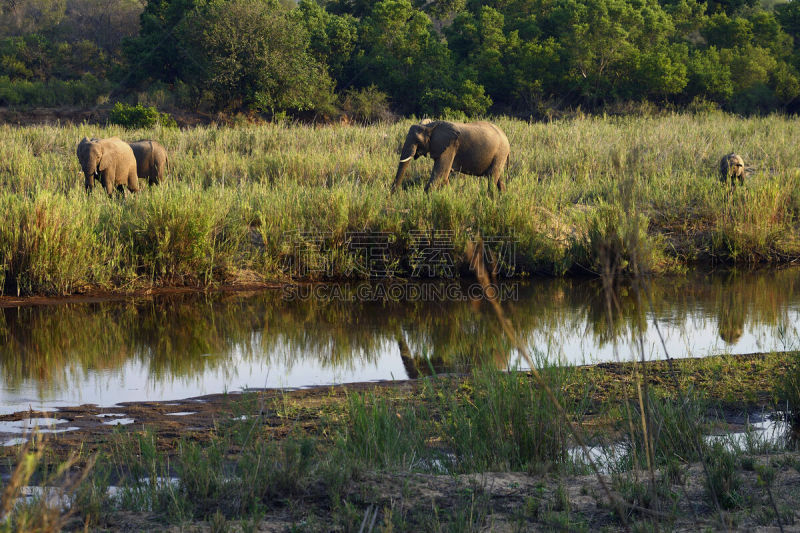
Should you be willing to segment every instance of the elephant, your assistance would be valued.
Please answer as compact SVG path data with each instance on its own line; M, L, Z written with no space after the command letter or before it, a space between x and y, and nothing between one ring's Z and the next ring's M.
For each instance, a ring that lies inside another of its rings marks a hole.
M124 187L133 192L139 191L136 161L133 151L128 144L117 137L107 138L108 139L83 138L78 145L76 152L85 176L85 187L88 193L92 191L95 179L99 180L107 193L111 195L116 187L124 193Z
M722 157L720 164L720 179L724 184L730 179L732 186L736 185L735 181L738 180L739 184L743 186L745 174L745 168L743 158L735 153L730 153Z
M166 149L160 144L151 140L140 140L129 144L132 149L136 160L137 168L137 174L139 179L147 179L150 185L157 185L163 181L168 159Z
M492 183L501 192L506 190L502 175L508 164L510 149L509 142L504 132L497 126L488 122L458 123L443 121L425 121L410 127L405 139L396 176L391 188L392 193L401 185L410 160L427 154L435 161L430 178L425 187L426 193L438 178L442 178L447 181L451 169L475 176L488 176L488 194L492 195Z

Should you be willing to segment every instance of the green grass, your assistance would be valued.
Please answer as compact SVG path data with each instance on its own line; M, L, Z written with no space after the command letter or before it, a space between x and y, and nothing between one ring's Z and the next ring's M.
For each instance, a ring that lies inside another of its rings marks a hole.
M322 231L332 266L326 276L343 277L359 259L346 239L351 232L385 232L394 238L388 253L399 275L409 275L414 231L451 231L455 266L465 269L464 243L478 235L515 237L517 273L544 272L556 274L602 270L606 252L620 253L623 274L635 253L637 265L654 272L674 271L696 261L736 263L781 262L798 257L797 214L800 207L800 158L794 142L800 132L795 120L778 116L744 119L720 113L649 118L587 118L544 124L497 118L513 145L506 194L493 200L486 195L484 180L462 175L427 196L420 188L433 163L424 158L412 163L409 188L390 197L388 193L408 121L364 127L277 125L124 131L121 127L68 126L0 127L0 213L5 221L0 230L0 280L7 294L65 294L90 288L125 289L169 285L206 286L254 276L267 280L287 278L286 264L313 265L321 260L312 253L299 253L287 237L287 232ZM166 187L148 188L128 199L106 198L99 190L87 199L74 150L80 137L116 135L126 139L155 138L169 149L170 163ZM718 158L734 149L754 168L744 187L729 194L716 178ZM300 270L300 278L325 277Z
M265 402L250 394L232 402L230 414L222 411L215 429L203 435L167 437L149 431L118 429L96 454L82 449L65 461L49 455L46 441L33 450L23 447L9 464L24 466L9 479L10 492L0 498L1 531L40 524L43 530L66 529L114 530L124 526L136 529L205 523L224 531L225 527L254 527L266 516L294 523L295 530L358 529L363 519L377 515L381 530L462 531L490 528L496 512L514 520L523 531L535 526L590 530L606 527L616 530L636 520L635 530L663 529L686 523L686 486L695 504L708 498L698 509L700 524L713 525L717 519L711 495L742 520L759 510L758 523L775 524L776 519L771 491L784 490L775 481L796 468L797 454L786 454L786 444L773 447L767 454L720 441L701 449L710 475L706 478L683 438L670 435L673 426L701 428L706 424L705 403L690 398L685 406L652 412L652 427L661 426L662 434L654 437L656 457L670 460L655 470L652 480L642 466L623 457L611 471L610 487L623 503L621 508L609 506L598 486L592 488L588 476L577 476L566 448L574 445L533 380L522 374L483 369L465 379L425 378L423 393L410 398L399 397L390 389L349 393L341 402L327 407L317 430L307 431L308 413L293 408L290 396ZM20 486L45 483L74 502L68 511L42 499L14 507L7 504ZM488 479L492 472L527 472L502 489L500 500ZM276 433L260 415L265 410L283 413L283 428ZM613 398L605 408L610 424L626 422L626 414L612 409ZM553 389L563 388L565 375L548 371L544 377ZM584 414L579 403L565 401L569 418L580 419ZM419 491L421 486L435 492L448 483L451 488L435 499ZM685 421L666 420L682 413ZM596 499L587 509L586 499Z

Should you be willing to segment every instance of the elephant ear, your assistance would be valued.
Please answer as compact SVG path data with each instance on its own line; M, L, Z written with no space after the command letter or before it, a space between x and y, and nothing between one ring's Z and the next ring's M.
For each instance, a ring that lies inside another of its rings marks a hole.
M97 146L99 153L98 165L98 169L103 171L107 169L112 164L113 154L113 150L109 151L106 146L102 143L93 141L93 144Z
M92 143L90 139L84 137L80 142L77 147L76 152L79 160L82 166L88 162L89 153Z
M431 131L431 135L436 135L438 139L445 142L445 145L449 146L456 142L460 136L460 132L453 123L445 121L438 121L427 124Z

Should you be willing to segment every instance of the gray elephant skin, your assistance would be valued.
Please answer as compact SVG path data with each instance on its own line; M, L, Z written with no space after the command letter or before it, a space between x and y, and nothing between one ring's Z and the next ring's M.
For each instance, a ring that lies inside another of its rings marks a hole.
M136 161L133 151L129 144L116 137L105 139L83 138L78 145L76 152L85 177L85 187L87 192L91 192L94 186L94 179L98 180L109 195L113 194L115 188L119 188L124 192L125 187L132 192L137 192L139 188Z
M160 144L151 140L139 140L129 144L134 154L137 165L137 174L139 179L147 179L150 185L157 185L163 181L168 160L165 148Z
M509 142L504 132L497 126L487 122L459 123L444 121L432 121L411 126L406 136L396 176L391 189L393 193L401 184L410 161L426 154L435 161L430 178L425 187L426 193L438 178L448 181L449 172L453 170L476 176L486 176L488 180L488 191L492 195L492 183L501 192L505 190L503 173L507 166L510 152Z
M731 184L735 186L737 180L741 186L744 182L745 170L744 162L742 157L735 153L729 153L724 156L720 162L720 179L724 184L730 179Z

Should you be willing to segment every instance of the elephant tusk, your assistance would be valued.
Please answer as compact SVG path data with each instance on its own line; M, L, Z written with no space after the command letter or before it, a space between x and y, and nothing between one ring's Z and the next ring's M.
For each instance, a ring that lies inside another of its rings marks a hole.
M409 161L411 160L413 156L409 156L409 157L400 160L400 163L404 163Z

